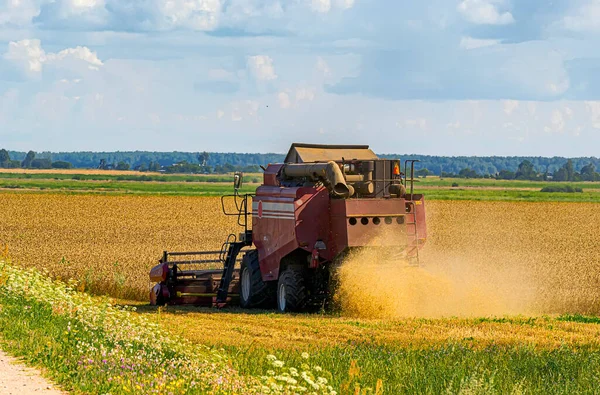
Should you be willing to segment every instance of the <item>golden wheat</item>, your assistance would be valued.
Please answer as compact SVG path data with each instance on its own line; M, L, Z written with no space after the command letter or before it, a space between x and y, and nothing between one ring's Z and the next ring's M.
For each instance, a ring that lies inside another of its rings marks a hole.
M348 297L350 314L384 317L456 315L544 312L598 312L600 306L600 205L578 203L530 203L429 201L427 205L429 238L421 256L425 273L405 272L402 266L369 268L362 262L363 271L356 271L363 285L354 287L353 297ZM147 299L148 271L157 261L163 250L189 250L218 249L228 234L239 231L234 218L222 216L218 197L128 196L0 193L0 247L7 245L10 257L23 265L47 269L52 277L80 279L83 289L124 298Z
M19 264L46 269L51 276L64 279L73 278L82 281L82 289L117 297L147 299L149 268L156 264L163 250L186 250L219 249L227 234L236 231L235 218L220 215L220 200L216 198L173 197L64 195L54 194L21 194L1 193L0 198L0 245L8 245L8 255Z

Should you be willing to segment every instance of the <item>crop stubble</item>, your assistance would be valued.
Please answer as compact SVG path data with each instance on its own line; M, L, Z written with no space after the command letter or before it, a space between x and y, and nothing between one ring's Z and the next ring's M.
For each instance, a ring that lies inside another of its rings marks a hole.
M348 314L377 317L463 315L552 312L596 312L600 310L600 212L598 204L574 203L541 203L428 201L427 206L429 239L421 255L427 269L381 266L369 267L378 257L360 257L349 264L359 275L345 281L349 285L367 275L371 278L348 297ZM10 257L23 265L44 268L54 277L79 279L86 290L118 297L143 299L147 297L149 268L155 264L163 250L218 249L228 233L237 232L234 218L221 215L219 198L207 197L142 196L112 196L0 193L0 245L7 244Z

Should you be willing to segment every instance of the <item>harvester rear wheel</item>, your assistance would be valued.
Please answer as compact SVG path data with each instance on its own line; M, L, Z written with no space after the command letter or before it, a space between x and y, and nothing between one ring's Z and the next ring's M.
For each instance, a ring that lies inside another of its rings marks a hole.
M268 285L262 281L257 250L251 250L246 253L242 260L240 275L240 305L244 308L248 308L263 305L270 299L270 295Z
M277 308L279 312L293 312L302 310L305 306L308 298L303 271L289 267L283 271L279 278L277 289Z

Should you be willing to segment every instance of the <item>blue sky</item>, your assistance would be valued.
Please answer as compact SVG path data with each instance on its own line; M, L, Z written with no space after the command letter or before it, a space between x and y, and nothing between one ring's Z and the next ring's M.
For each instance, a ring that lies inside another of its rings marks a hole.
M17 150L161 150L251 152L284 152L292 141L323 143L367 143L378 152L466 155L600 156L600 0L543 1L539 0L433 0L427 1L377 0L0 0L0 146Z

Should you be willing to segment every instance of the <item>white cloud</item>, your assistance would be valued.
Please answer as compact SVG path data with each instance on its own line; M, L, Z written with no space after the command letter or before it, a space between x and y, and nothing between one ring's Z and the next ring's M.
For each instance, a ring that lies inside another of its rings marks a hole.
M311 1L310 6L313 11L321 13L326 13L330 11L331 7L331 0L309 0Z
M40 14L40 0L5 0L0 3L0 25L8 24L13 25L21 26L29 24L33 18Z
M74 48L69 48L62 50L57 53L46 53L42 47L39 39L28 39L15 42L9 42L8 49L3 58L9 60L22 70L26 75L33 76L38 75L42 72L44 64L53 65L60 68L76 68L81 64L85 65L89 69L96 70L104 64L98 57L97 54L86 47L79 46Z
M106 24L109 18L109 12L106 7L106 0L39 0L42 4L42 10L46 7L52 10L49 21L64 20L68 20L70 24L82 24L90 26L102 26ZM43 10L41 15L44 14Z
M315 92L313 88L308 88L304 87L299 89L296 92L296 102L303 101L301 100L312 101L315 97Z
M287 109L291 107L291 103L290 98L288 93L284 92L280 92L277 97L280 108L285 109Z
M502 40L492 39L479 39L467 36L462 37L459 45L461 49L465 49L467 50L486 47L499 44Z
M336 0L335 3L338 8L345 9L349 9L353 7L355 2L354 0Z
M557 132L562 133L564 130L565 124L565 120L563 114L560 110L553 110L550 118L551 126L546 126L545 125L544 130L549 133L552 132Z
M593 127L596 129L600 129L600 101L586 101L585 104L586 109L590 115L590 119Z
M319 56L317 59L316 65L316 69L324 75L322 76L328 76L332 73L328 64L323 58Z
M578 7L570 14L564 17L562 21L563 27L569 30L580 32L591 31L596 31L600 30L600 1L596 0L590 0Z
M272 58L266 55L258 55L254 56L247 57L247 67L256 80L265 81L273 80L277 78L273 64Z
M8 51L5 53L4 58L14 63L25 71L26 74L37 74L41 72L43 63L46 61L46 56L45 52L41 47L41 41L36 39L30 40L27 39L16 42L10 42L8 46Z
M504 111L507 115L511 115L519 106L519 101L517 100L504 100L503 103Z
M330 12L333 8L337 8L342 10L346 10L352 8L355 2L354 0L307 0L309 4L310 9L315 12L320 13L326 13Z
M46 56L47 62L58 62L63 61L69 59L81 60L87 63L92 67L98 67L103 65L103 63L98 57L96 53L91 51L89 48L85 47L77 46L79 47L65 49L57 53L48 53Z
M208 31L213 30L218 27L220 16L221 16L222 6L220 0L167 0L158 2L159 11L166 21L168 28L181 27L202 31Z
M499 11L498 6L504 5L504 1L498 0L464 0L457 6L458 10L466 20L476 24L503 25L514 23L515 21L512 14L508 11L502 12Z

